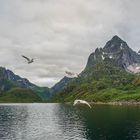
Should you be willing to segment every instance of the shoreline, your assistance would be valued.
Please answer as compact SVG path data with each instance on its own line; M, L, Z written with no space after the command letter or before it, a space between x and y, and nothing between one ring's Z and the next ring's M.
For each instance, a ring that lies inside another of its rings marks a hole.
M115 101L113 102L89 102L90 105L113 105L116 106L114 105L119 106L140 106L140 101L136 102L137 101ZM60 104L58 103L63 104L73 104L73 102L62 102L64 103L60 102L37 102L31 103L33 102L29 103L30 102L27 103L23 102L25 103L20 102L22 103L16 102L10 102L12 103L8 102L10 103L7 102L3 103L5 102L0 102L0 105L3 105L8 104L6 105L10 104L14 105L15 104L19 105L17 104L52 104L50 103L54 104L52 103L56 104Z
M115 101L113 102L87 102L91 105L113 105L116 106L114 105L119 106L140 106L140 101L136 102L137 101ZM72 102L67 102L64 104L72 104Z
M113 105L126 106L132 106L130 105L140 106L140 101L136 102L137 101L117 101L119 102L115 101L117 102L90 102L91 105L95 105L93 104L98 105Z

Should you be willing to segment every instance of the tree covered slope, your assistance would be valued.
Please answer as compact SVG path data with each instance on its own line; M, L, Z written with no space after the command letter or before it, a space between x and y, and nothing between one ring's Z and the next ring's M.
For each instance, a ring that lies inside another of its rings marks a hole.
M12 88L12 89L0 95L0 103L14 103L12 102L17 103L29 103L38 102L42 102L41 98L32 91L32 90L20 88Z

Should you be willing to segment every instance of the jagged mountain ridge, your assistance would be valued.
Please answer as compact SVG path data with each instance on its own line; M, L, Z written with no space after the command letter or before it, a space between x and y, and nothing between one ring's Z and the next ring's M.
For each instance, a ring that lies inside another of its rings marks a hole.
M134 51L128 46L126 42L121 39L117 36L114 36L111 40L107 42L105 46L102 48L97 48L89 57L85 69L79 74L77 78L73 79L72 81L68 83L64 90L63 89L60 93L56 95L51 98L51 101L56 102L71 102L75 100L76 99L82 99L86 100L90 102L95 102L99 101L103 102L118 101L140 101L140 75L133 74L137 72L135 71L140 69L140 55ZM129 67L131 67L131 72L128 70ZM59 85L59 83L56 84Z
M5 80L7 80L13 82L13 84L14 84L21 87L26 88L32 88L36 86L30 82L28 82L30 81L24 78L19 77L21 76L15 75L12 71L5 69L7 68L0 67L0 81Z
M119 37L116 34L111 40L107 42L105 46L102 48L98 48L94 51L96 52L91 53L88 59L87 64L84 70L80 73L78 78L75 78L67 81L63 79L55 85L52 89L57 87L57 90L55 90L55 94L60 92L63 91L63 89L67 89L67 85L68 87L70 83L74 81L74 82L79 81L79 78L80 78L84 78L85 79L88 77L92 78L92 73L94 69L97 65L98 64L104 65L105 62L112 64L112 62L115 66L116 67L120 67L118 68L128 71L126 72L131 71L135 73L139 70L135 70L139 68L137 67L133 68L135 67L132 66L140 64L140 54L137 53L130 48L125 41L124 41ZM131 69L127 69L130 67L131 67ZM112 67L111 64L110 67ZM91 69L90 70L90 71L87 70ZM57 92L58 90L59 92Z
M106 59L113 59L113 60L116 64L118 66L125 69L130 65L131 65L135 63L140 63L140 55L134 51L128 46L126 42L121 39L117 36L114 36L111 40L107 42L105 46L102 48L98 48L89 56L86 68L89 67L94 67L95 64L99 62L104 61Z

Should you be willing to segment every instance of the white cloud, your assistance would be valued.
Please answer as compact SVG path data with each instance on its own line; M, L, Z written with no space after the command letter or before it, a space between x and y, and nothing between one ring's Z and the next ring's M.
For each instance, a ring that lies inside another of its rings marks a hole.
M51 86L61 79L65 74L65 70L69 70L78 73L83 70L86 64L89 54L97 47L103 47L108 40L114 35L117 34L127 41L130 46L135 50L139 49L140 41L139 43L140 29L139 31L140 20L138 17L140 1L134 0L133 3L129 0L115 0L68 0L7 0L0 0L0 55L2 59L0 59L0 65L4 66L12 70L17 74L30 80L34 83L44 86ZM35 64L27 65L24 60L21 56L23 54L35 58Z

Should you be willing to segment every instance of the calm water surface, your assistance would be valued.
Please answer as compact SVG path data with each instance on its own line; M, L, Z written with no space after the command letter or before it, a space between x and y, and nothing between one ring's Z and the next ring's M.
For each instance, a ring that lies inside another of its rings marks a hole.
M58 104L0 104L0 140L140 140L140 107L132 107L124 106L126 107L119 106L97 105L90 109L86 107L74 107L70 105Z

